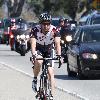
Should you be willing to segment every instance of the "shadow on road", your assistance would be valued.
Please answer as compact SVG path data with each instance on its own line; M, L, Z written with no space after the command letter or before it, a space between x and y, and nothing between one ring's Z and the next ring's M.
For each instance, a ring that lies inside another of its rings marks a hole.
M66 80L79 80L79 78L77 77L70 77L67 75L55 75L56 80L57 79ZM87 77L84 79L82 80L100 80L100 75L95 75L97 76Z
M67 75L55 75L56 80L57 79L66 80L78 80L78 78L74 77L70 77Z
M87 76L87 80L100 80L100 75L92 75L88 77Z

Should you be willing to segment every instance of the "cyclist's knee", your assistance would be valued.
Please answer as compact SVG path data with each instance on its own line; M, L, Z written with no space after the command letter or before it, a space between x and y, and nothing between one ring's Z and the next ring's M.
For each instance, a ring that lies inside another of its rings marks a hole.
M34 69L32 70L39 71L41 66L40 65L38 61L36 60L34 63L32 68Z
M52 77L54 77L54 69L51 67L48 68L49 75L50 79Z
M42 66L40 65L44 62L41 60L36 60L36 61L38 64L38 65ZM40 55L39 55L35 58L44 58Z

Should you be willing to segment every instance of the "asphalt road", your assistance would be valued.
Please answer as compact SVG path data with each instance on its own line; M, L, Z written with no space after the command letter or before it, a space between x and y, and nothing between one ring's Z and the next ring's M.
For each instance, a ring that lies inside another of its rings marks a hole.
M4 65L5 64L0 64L0 100L38 100L35 98L36 94L36 93L33 92L31 86L31 84L32 78L24 74L9 67ZM66 100L80 100L79 98L75 97L74 96L61 91L61 90L56 89L54 97L54 100L63 100L61 99Z
M60 91L61 93L62 94L58 93L57 96L61 97L61 95L65 93L67 95L71 95L69 96L74 97L74 99L63 99L64 100L75 100L75 98L78 98L76 100L80 99L81 97L81 100L100 100L100 84L99 86L100 82L100 78L96 79L98 78L86 80L78 80L78 79L76 76L75 78L69 77L67 75L67 71L66 64L63 64L61 68L59 69L56 67L58 66L55 62L55 74L56 84L56 88L57 90L55 91ZM32 72L32 65L29 60L30 55L31 56L30 52L26 54L27 55L23 57L19 54L14 51L10 51L10 50L9 46L4 45L0 45L0 63L1 63L5 65L10 66L10 68L14 68L13 69L18 71L19 72L23 73L27 76L31 78L30 80L32 80L33 75ZM28 81L29 86L31 86L31 82ZM55 99L58 100L62 100L60 99ZM0 76L4 76L2 75L0 75ZM21 90L23 89L18 89ZM2 100L1 98L0 100ZM23 98L22 100L24 100Z

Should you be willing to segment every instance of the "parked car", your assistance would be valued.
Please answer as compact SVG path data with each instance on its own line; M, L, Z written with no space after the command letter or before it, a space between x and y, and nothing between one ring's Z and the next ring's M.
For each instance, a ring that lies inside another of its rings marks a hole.
M67 66L68 76L74 76L78 75L79 79L86 78L83 76L91 76L89 75L93 74L95 75L100 74L100 25L85 25L83 26L77 27L77 29L72 41L70 43L68 47L67 54L68 59Z

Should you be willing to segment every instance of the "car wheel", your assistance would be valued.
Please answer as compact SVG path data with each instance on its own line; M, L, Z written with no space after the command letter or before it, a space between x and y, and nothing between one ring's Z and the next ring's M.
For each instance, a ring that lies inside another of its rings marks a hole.
M74 72L70 70L68 61L67 63L67 68L68 76L75 77L76 77L77 73Z

